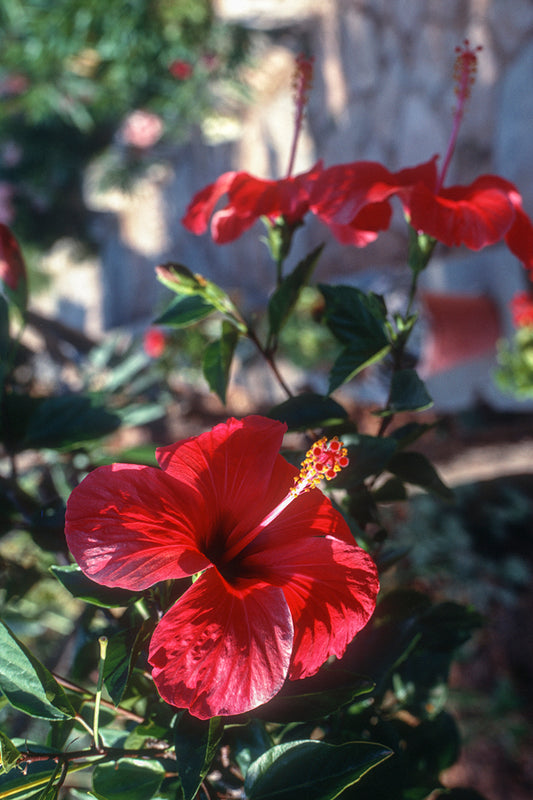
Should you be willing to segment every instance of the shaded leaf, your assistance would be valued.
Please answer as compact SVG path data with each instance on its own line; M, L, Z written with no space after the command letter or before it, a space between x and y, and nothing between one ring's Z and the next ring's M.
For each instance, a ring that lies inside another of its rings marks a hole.
M65 588L75 597L97 606L108 608L125 606L137 600L142 594L118 588L111 588L100 585L87 577L77 565L70 565L66 566L52 565L49 569Z
M214 717L209 720L200 720L192 716L186 711L181 711L177 715L174 727L174 741L177 764L183 790L184 800L193 800L199 788L202 781L207 774L217 751L218 746L224 730L224 723L221 717Z
M337 746L314 740L305 740L292 742L275 746L251 764L246 776L245 791L249 800L331 800L336 797L347 787L357 782L370 770L389 757L393 752L379 744L364 742L350 742Z
M364 479L372 475L378 475L386 468L390 460L396 451L397 445L395 441L389 437L377 437L361 434L349 434L342 437L347 450L350 463L335 479L335 485L344 488L353 487L362 483Z
M96 397L91 395L72 394L63 396L45 398L40 401L30 418L23 444L24 448L40 448L47 447L59 449L100 438L116 430L120 425L120 416L106 409Z
M143 647L148 642L154 627L154 622L147 619L139 629L128 629L115 634L109 637L104 672L104 679L106 688L114 704L118 705L121 701L130 676L132 667Z
M329 392L332 392L340 386L353 378L364 369L381 360L390 352L390 345L378 349L368 341L361 340L359 347L354 343L353 347L343 349L335 361L330 373Z
M268 305L269 324L270 328L269 335L276 336L286 322L298 299L301 290L309 281L323 249L324 245L320 245L298 263L294 269L283 281L273 294Z
M75 712L62 688L55 680L50 672L27 649L1 621L0 624L0 688L12 706L31 716L49 720L62 720L74 716Z
M221 338L209 344L205 350L203 362L203 372L206 379L211 390L217 394L223 404L225 404L226 394L229 378L232 360L239 337L239 333L231 323L224 321L222 324L222 329Z
M269 410L268 417L286 423L289 430L307 430L311 428L321 428L340 424L348 418L348 412L338 403L330 397L310 392L292 397Z
M393 373L391 384L391 393L387 409L376 413L381 416L385 416L405 411L420 411L429 408L434 403L426 388L424 383L420 378L415 369L403 369Z
M125 758L112 763L99 764L94 768L93 779L93 791L100 800L150 800L160 787L165 774L165 767L156 760Z
M367 294L354 287L341 285L331 286L320 284L319 288L325 298L325 320L332 333L344 346L332 369L330 376L330 392L354 376L364 368L384 357L390 351L390 344L385 324L386 318L386 308L381 297L371 292Z
M324 667L316 675L296 681L287 680L277 695L267 703L254 710L254 716L272 722L300 722L322 718L350 703L357 697L368 694L373 688L373 684L369 679L338 668L334 670Z
M410 451L405 451L394 454L386 468L404 482L420 487L431 493L448 500L453 499L453 493L451 489L446 486L429 460L421 453Z

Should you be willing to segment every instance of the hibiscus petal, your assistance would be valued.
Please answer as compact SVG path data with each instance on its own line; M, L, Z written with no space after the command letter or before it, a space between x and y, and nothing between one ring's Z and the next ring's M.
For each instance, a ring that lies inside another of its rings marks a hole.
M273 522L269 524L241 554L240 574L282 587L293 617L295 633L290 678L299 678L314 674L330 655L341 656L349 642L366 623L373 612L379 586L376 568L371 558L356 545L350 530L342 516L319 490L315 489L296 498Z
M155 631L150 644L149 660L153 668L153 677L161 697L171 705L188 708L193 715L205 719L218 715L232 715L246 712L266 702L278 692L286 677L291 655L293 634L292 619L281 589L265 586L235 587L231 590L215 570L210 570L199 578L164 616Z
M336 238L343 244L352 245L358 247L363 247L376 240L379 231L388 229L392 213L391 205L387 202L368 204L362 208L351 223L347 225L340 225L333 223L328 223L328 226Z
M231 207L227 207L214 213L211 225L211 229L213 240L218 244L226 244L236 239L252 226L257 220L257 216L250 214L239 214Z
M192 199L182 220L182 224L193 233L198 235L205 232L210 218L220 198L228 191L236 177L239 173L232 171L223 174L214 182L197 193Z
M167 474L190 486L204 498L214 521L210 529L215 534L223 531L228 537L235 528L241 531L253 529L272 508L271 504L272 493L267 491L279 459L279 451L286 428L284 424L264 417L251 415L240 420L231 419L216 426L210 431L167 447L160 448L155 452L160 464ZM293 480L289 477L283 491L287 492Z
M197 540L207 538L206 528L210 523L209 511L201 496L186 486L156 468L126 464L116 464L98 468L89 474L72 493L67 504L65 531L68 545L75 559L85 573L95 581L104 585L135 590L142 590L162 580L184 577L206 568L211 564L198 549Z
M374 611L379 584L376 567L369 555L356 545L328 537L315 537L312 541L296 540L289 556L284 560L280 557L275 568L277 575L285 578L282 588L291 612L295 630L291 665L289 675L291 679L303 678L314 674L330 655L341 657L354 636L365 626Z
M482 176L468 186L456 186L441 190L440 195L435 195L423 184L417 185L412 191L408 204L411 224L416 230L420 230L449 246L466 245L469 249L478 250L488 245L501 241L513 222L515 215L512 203L505 192L484 179L490 176Z

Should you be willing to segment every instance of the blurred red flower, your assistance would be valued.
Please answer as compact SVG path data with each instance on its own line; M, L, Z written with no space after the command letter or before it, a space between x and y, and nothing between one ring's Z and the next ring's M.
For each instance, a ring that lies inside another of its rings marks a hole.
M155 683L164 700L201 718L244 713L266 702L278 692L286 678L297 679L314 674L332 653L340 657L351 640L366 623L374 610L378 584L376 568L369 556L357 546L343 517L314 485L321 467L334 473L346 460L340 442L316 443L300 473L278 453L287 426L267 418L252 416L217 425L213 430L155 451L161 469L120 463L95 469L73 492L67 504L66 537L74 558L89 577L104 585L141 591L159 582L200 574L158 624L148 649Z
M184 60L178 59L174 59L169 66L169 71L172 76L178 80L184 81L188 79L192 76L193 72L193 66L188 62Z
M143 339L143 346L147 355L153 358L158 358L163 354L166 344L166 336L159 328L150 328L145 333Z
M527 291L517 293L511 302L511 310L515 326L520 327L526 327L533 326L533 295Z

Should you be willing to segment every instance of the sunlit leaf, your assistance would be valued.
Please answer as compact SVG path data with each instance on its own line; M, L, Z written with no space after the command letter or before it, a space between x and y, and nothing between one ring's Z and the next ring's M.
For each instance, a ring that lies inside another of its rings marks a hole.
M0 622L0 688L13 707L31 716L49 720L62 720L74 716L75 712L63 690L45 666L38 661L4 624Z
M0 774L7 773L14 767L21 756L20 752L6 734L4 734L0 729Z

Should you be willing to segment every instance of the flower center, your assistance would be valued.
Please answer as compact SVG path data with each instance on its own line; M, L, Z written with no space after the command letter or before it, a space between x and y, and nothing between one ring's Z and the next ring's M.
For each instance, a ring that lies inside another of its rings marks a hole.
M274 521L291 502L300 495L317 487L322 480L331 480L344 468L350 464L346 449L336 436L330 440L324 437L315 442L307 452L299 473L295 479L295 483L277 506L264 517L262 521L231 547L224 552L224 560L226 564L235 557L249 544L256 538L258 534Z

